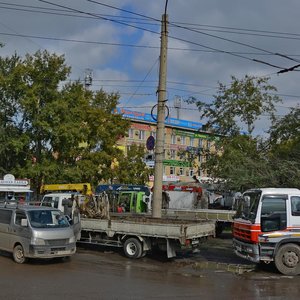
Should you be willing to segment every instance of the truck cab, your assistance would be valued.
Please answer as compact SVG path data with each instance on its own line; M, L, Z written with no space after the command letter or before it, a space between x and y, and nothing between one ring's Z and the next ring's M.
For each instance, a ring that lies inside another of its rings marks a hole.
M80 198L82 196L72 193L50 193L44 195L39 206L50 207L58 209L66 216L70 223L73 227L76 238L76 240L79 240L80 238L81 227L80 222L80 216L79 209L78 209L74 200L76 196Z
M260 189L253 189L246 191L243 195L243 201L241 201L236 214L233 225L233 242L235 253L239 256L256 263L263 262L273 262L281 273L289 275L296 275L300 274L300 190L288 188L264 188Z

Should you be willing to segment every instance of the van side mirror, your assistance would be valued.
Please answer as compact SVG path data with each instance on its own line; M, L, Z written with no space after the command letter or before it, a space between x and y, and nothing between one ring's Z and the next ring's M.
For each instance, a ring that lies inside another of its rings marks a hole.
M21 226L26 227L28 226L28 220L26 219L21 219Z

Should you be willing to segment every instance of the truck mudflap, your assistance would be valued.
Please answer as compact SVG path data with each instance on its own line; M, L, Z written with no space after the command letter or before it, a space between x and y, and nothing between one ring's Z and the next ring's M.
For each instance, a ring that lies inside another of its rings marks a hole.
M176 251L175 247L176 248L173 242L168 239L167 240L167 257L169 258L176 257Z
M255 263L259 263L260 261L259 248L258 244L255 244L245 243L241 241L234 238L233 241L233 246L235 254L240 257Z

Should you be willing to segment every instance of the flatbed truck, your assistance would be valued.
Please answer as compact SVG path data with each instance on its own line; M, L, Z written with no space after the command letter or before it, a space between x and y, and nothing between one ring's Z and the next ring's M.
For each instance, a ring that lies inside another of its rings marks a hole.
M184 220L164 217L162 218L155 218L145 215L141 215L137 216L125 214L126 215L118 214L105 219L81 218L81 238L80 242L84 243L104 245L107 246L122 247L127 257L136 259L144 256L155 247L167 252L167 258L175 257L178 250L182 250L199 248L201 240L215 235L215 224L213 221L199 220Z
M206 220L215 221L215 228L217 236L221 234L224 228L232 226L236 212L235 210L229 210L209 209L166 209L161 212L166 216L180 219L197 220Z

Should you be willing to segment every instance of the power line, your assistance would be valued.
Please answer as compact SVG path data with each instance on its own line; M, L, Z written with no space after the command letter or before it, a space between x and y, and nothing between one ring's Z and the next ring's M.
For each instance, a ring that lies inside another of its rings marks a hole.
M172 24L189 26L193 26L202 27L202 30L209 31L214 31L228 33L232 33L258 36L269 37L273 37L291 39L300 39L300 34L295 33L272 31L243 28L221 26L204 24L200 24L183 22L173 22ZM46 8L41 6L25 5L18 4L14 3L2 2L1 0L0 4L6 5L10 7L2 6L0 7L4 9L17 10L36 13L42 13L55 14L64 16L77 17L97 19L96 17L79 15L75 12L72 14L65 14L71 10L63 9ZM131 11L119 8L109 5L95 1L91 1L87 0L87 1L95 3L109 7L121 11L140 16L139 18L135 17L122 16L118 16L105 14L96 14L94 15L113 18L117 18L130 20L133 22L139 22L139 24L143 24L139 21L143 21L147 20L152 21L144 24L153 25L158 25L152 22L161 22L158 19L141 14L135 13ZM196 29L194 28L190 27L190 29ZM205 29L207 28L214 28L212 29ZM229 30L236 30L234 31L227 31ZM221 30L215 30L217 29L223 29Z
M296 62L300 62L300 61L294 59L289 57L289 56L279 53L270 51L259 47L254 46L244 43L240 42L230 39L211 34L205 33L201 31L189 28L184 26L180 26L173 23L171 23L173 26L184 29L204 35L229 42L233 43L247 47L257 50L267 53L285 58ZM270 63L269 65L271 65ZM274 66L273 64L272 66Z
M141 45L133 44L119 43L103 42L95 41L91 41L75 39L60 38L34 35L15 33L10 33L0 32L0 35L17 37L35 39L40 39L57 41L66 42L80 43L89 44L95 44L111 46L125 47L138 48L155 49L159 49L159 46ZM185 48L169 47L168 50L181 51L203 52L214 53L223 53L223 51L221 50L213 50L193 49ZM270 54L266 54L250 52L238 52L230 51L230 52L235 54L256 55L272 55ZM290 56L300 56L300 54L287 54Z
M135 91L127 101L126 104L128 104L131 100L132 98L140 88L149 75L152 71L156 64L158 63L159 59L160 58L157 58L154 63L149 70L142 81L141 82L140 84Z
M212 47L210 47L197 43L193 42L180 38L174 37L169 35L169 38L175 39L181 41L208 49L213 50L217 50L227 54L241 58L259 63L265 64L279 69L284 70L287 68L283 67L282 67L259 60L250 58L243 55L235 54L231 52L217 49ZM98 18L112 22L142 30L156 34L161 34L159 33L148 29L133 25L123 22L118 21L103 17L99 17ZM79 10L65 6L53 3L49 1L43 0L38 0L41 2L49 4L55 6L68 9L76 12L90 15L95 16L97 17L97 15ZM274 53L274 55L282 56L282 57L296 61L292 58L289 58L288 56L280 54L281 53ZM217 38L219 38L230 41L231 40L223 38L216 36L211 35L209 34L205 34L208 35ZM244 45L248 45L246 46L253 47L251 46L243 43L235 42ZM93 3L97 3L102 5L104 3L96 2L96 1ZM120 8L113 7L114 9L121 10ZM151 17L146 17L148 16L142 15L145 17L151 19ZM177 26L177 27L185 28L182 26ZM138 13L131 12L132 14L136 14ZM204 34L206 33L204 33L197 31L195 31ZM236 41L232 41L230 42L234 42ZM261 49L259 48L257 47L257 49ZM273 52L268 52L271 53Z

